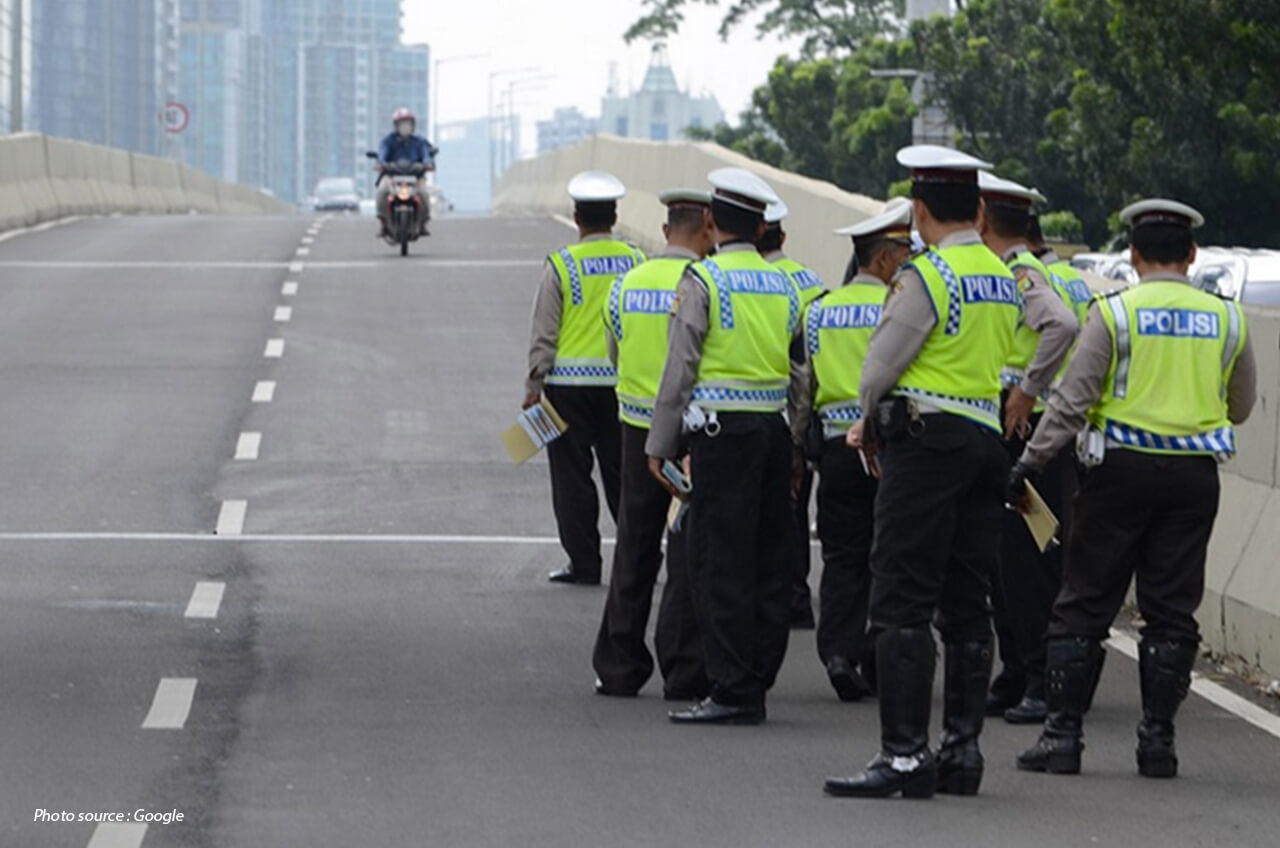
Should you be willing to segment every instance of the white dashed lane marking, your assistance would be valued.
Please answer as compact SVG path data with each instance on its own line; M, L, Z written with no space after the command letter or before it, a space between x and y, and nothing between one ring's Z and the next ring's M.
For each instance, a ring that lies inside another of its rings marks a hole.
M277 306L273 317L275 322L280 323L285 323L291 321L292 312L292 308L287 306Z
M264 351L264 357L269 358L281 358L284 353L285 343L283 339L272 339L268 341Z
M302 245L313 245L315 240L314 235L304 236L301 240Z
M247 508L247 500L227 500L222 503L216 525L215 534L221 536L238 536L242 534Z
M242 432L239 437L234 457L237 460L258 460L262 438L261 432Z
M311 253L310 248L306 247L299 247L296 252L296 255L302 257L308 256Z
M275 381L258 381L255 386L252 397L252 403L268 403L273 402L276 385Z
M196 584L184 615L185 618L208 619L216 619L225 591L225 582L201 581Z
M282 287L281 293L285 296L292 296L297 294L299 287L298 281L286 281Z
M150 709L142 724L142 729L182 729L189 715L198 682L196 678L162 678L159 683Z
M100 823L96 827L87 848L140 848L147 832L148 825L143 823Z

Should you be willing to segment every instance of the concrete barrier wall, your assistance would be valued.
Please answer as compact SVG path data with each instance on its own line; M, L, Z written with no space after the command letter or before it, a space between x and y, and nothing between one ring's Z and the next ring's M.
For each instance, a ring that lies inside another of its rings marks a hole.
M712 143L690 142L664 143L596 136L574 147L516 163L503 178L494 200L495 211L519 214L559 214L572 217L572 203L566 192L567 181L578 172L591 169L604 169L620 177L629 189L619 208L621 232L647 249L659 247L665 211L657 201L658 193L675 187L707 188L706 174L717 167L733 166L746 168L763 177L789 206L787 253L813 268L831 286L839 283L851 252L849 239L832 234L835 228L853 224L879 213L884 202L848 192L831 184L784 171L757 162Z
M249 187L220 182L203 173L166 159L101 147L81 142L28 133L0 137L0 231L29 226L67 216L118 213L177 214L191 212L238 214L288 213L293 208Z
M786 173L707 143L653 143L600 136L573 147L515 164L503 178L495 198L494 208L502 213L571 215L572 204L565 191L568 180L581 170L604 169L616 174L629 188L620 206L620 227L625 234L647 248L658 247L664 212L655 197L664 189L683 186L705 189L707 171L726 165L746 167L767 180L790 206L787 252L816 269L831 286L838 282L849 256L849 240L832 235L832 230L861 220L881 210L882 202L845 192L830 184ZM1248 309L1248 321L1258 362L1260 399L1251 419L1238 429L1239 455L1223 469L1221 506L1210 547L1205 599L1199 614L1206 644L1216 651L1240 657L1280 678L1280 310Z

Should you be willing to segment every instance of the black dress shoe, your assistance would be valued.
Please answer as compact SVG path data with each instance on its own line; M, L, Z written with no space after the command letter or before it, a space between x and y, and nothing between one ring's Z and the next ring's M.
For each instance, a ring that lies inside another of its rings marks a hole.
M766 714L763 705L751 707L732 706L720 704L709 697L685 710L673 711L668 714L670 721L674 723L701 724L757 725L765 722Z
M1004 718L1007 723L1018 725L1023 724L1040 724L1044 722L1047 716L1047 704L1043 699L1025 696L1019 703L1005 711Z
M601 680L597 678L594 684L594 688L595 694L609 697L630 698L634 698L638 696L638 689L633 689L623 688L607 685Z
M577 576L571 567L567 567L551 573L548 578L550 582L554 583L570 585L577 585L596 586L600 585L601 581L599 575L591 578Z
M833 656L827 663L826 668L829 679L840 700L844 702L855 702L873 694L872 688L847 659L841 656Z
M891 757L882 753L877 755L862 773L851 777L827 778L823 790L828 794L839 797L886 798L900 793L904 798L923 799L932 798L935 792L937 777L936 766L932 755L927 749L912 757Z

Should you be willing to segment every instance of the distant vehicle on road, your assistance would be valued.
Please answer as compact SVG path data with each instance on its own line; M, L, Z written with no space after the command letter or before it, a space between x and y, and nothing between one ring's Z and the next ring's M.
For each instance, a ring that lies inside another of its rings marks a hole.
M429 213L419 188L431 166L427 163L402 160L395 163L379 163L379 184L384 180L390 181L387 199L387 220L383 223L381 237L390 244L399 246L400 256L408 256L409 244L428 234L426 229ZM366 156L377 161L377 151L369 151Z
M359 212L360 204L360 198L356 188L354 179L347 177L328 177L320 180L316 185L314 207L315 211L326 211Z
M1266 306L1280 306L1280 251L1265 249L1203 247L1198 250L1197 259L1191 270L1193 284L1206 291L1247 304Z

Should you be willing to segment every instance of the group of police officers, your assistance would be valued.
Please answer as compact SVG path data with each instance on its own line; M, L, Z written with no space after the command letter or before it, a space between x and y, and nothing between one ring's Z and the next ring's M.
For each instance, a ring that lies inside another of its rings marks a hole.
M861 773L825 781L831 795L869 797L977 794L985 765L978 741L986 716L1044 725L1039 741L1016 759L1020 770L1079 773L1085 717L1100 673L1103 642L1134 578L1142 623L1137 764L1144 777L1175 776L1174 719L1188 689L1199 636L1193 613L1202 598L1206 549L1218 506L1218 463L1235 452L1232 424L1245 420L1255 401L1255 366L1243 315L1236 304L1194 288L1187 277L1201 214L1174 200L1145 200L1122 210L1139 285L1096 297L1074 269L1044 246L1035 214L1038 192L990 173L990 164L950 148L915 144L897 155L912 176L911 199L892 201L874 218L835 232L852 237L854 252L843 285L829 292L814 273L784 254L786 206L766 182L742 168L709 173L710 191L666 191L665 248L652 259L613 234L624 185L603 171L580 174L569 185L581 240L550 255L536 296L525 407L548 401L569 426L548 448L555 517L569 564L549 578L556 583L599 585L602 571L595 463L618 530L610 583L593 655L598 695L633 698L654 672L645 634L665 544L666 577L654 642L666 698L693 704L668 714L673 723L760 724L793 627L811 625L808 505L816 472L818 533L823 559L817 626L818 655L840 700L879 699L881 749ZM1061 520L1062 547L1041 552L1019 514L1030 509L1030 483ZM944 696L940 747L930 749L929 730L937 631L943 642ZM993 681L993 609L1003 670Z

